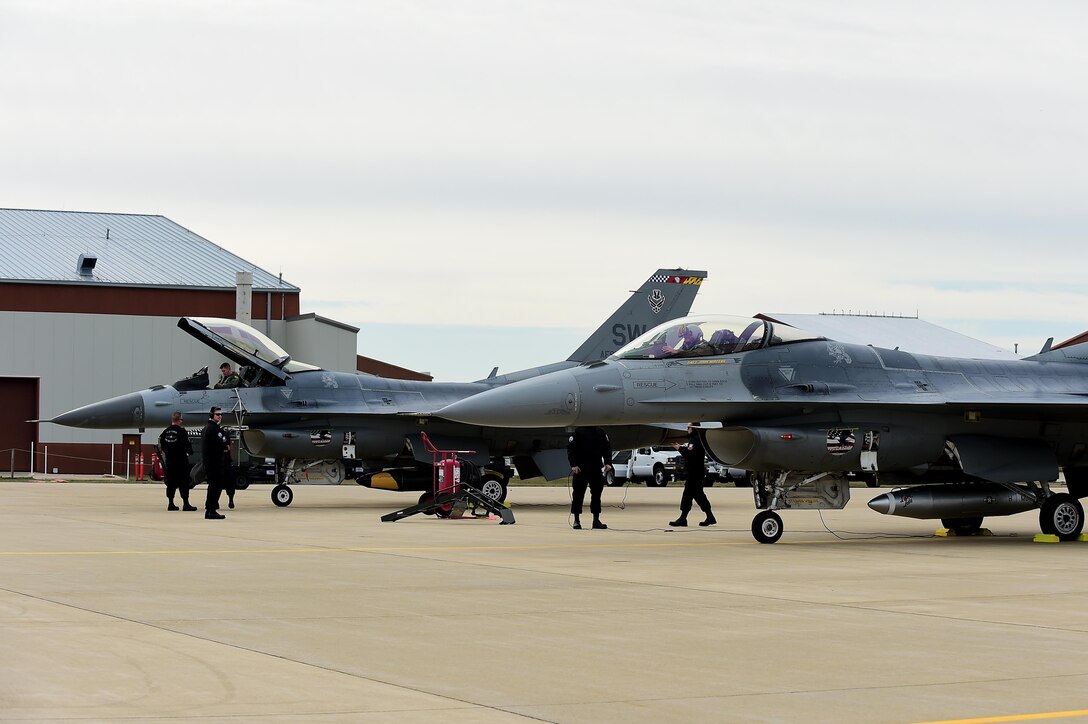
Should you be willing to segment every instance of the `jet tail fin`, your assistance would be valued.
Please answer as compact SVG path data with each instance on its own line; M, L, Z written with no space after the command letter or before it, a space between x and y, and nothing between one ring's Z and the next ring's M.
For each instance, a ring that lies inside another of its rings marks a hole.
M580 363L598 361L611 355L618 349L658 324L682 317L687 315L703 280L708 276L705 271L678 269L659 269L583 343L567 360Z

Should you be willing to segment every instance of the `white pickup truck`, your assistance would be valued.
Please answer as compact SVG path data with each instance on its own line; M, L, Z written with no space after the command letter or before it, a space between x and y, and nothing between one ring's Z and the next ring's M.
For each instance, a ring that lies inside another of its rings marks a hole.
M606 484L613 486L620 486L626 483L644 480L648 487L664 487L675 477L680 453L671 445L614 452L612 463L614 470L606 473Z

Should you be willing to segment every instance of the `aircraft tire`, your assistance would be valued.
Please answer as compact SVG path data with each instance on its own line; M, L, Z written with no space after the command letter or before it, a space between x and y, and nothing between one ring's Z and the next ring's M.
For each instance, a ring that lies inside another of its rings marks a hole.
M285 507L290 505L293 500L293 492L288 485L280 484L273 488L271 495L272 502L278 507Z
M1065 541L1076 540L1081 534L1084 524L1084 510L1079 500L1073 496L1066 493L1056 493L1045 499L1040 510L1040 528L1043 533L1057 535L1060 540Z
M753 535L758 542L766 544L773 544L779 540L783 532L783 526L781 517L775 512L770 510L763 510L754 517L751 528Z
M498 476L488 475L483 477L480 483L479 489L482 493L496 502L501 503L505 502L508 491L507 485Z
M982 526L983 521L983 517L978 517L941 519L942 525L946 528L953 531L958 536L970 536L978 534Z

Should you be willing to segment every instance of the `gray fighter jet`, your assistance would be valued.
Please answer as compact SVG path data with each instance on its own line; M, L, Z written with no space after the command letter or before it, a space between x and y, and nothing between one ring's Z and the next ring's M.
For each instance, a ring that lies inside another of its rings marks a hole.
M701 316L671 321L651 330L608 358L489 391L452 404L438 414L469 424L512 426L618 425L697 422L709 455L722 464L753 471L756 516L751 530L758 541L773 544L784 531L778 509L843 508L849 499L851 478L860 477L902 487L871 500L869 506L880 513L940 520L959 536L979 532L984 518L1040 509L1040 529L1067 541L1079 537L1085 519L1080 499L1088 494L1088 343L1043 352L1023 360L1000 361L937 357L837 342L794 328L757 319ZM1063 471L1068 494L1049 489Z
M516 381L605 358L655 325L687 314L707 272L660 269L652 276L565 361L540 367L464 384L394 380L364 374L327 371L293 360L281 347L257 330L231 319L181 318L177 326L240 366L245 386L237 389L210 389L206 368L172 385L159 385L72 410L47 421L68 426L99 429L156 429L166 426L174 409L200 420L213 404L225 410L224 425L237 429L244 447L252 456L277 459L272 500L279 506L289 505L294 497L289 485L302 482L336 484L348 478L372 488L425 491L420 502L433 488L433 453L426 451L421 431L440 449L468 451L459 457L472 464L469 481L500 502L505 499L507 483L513 472L503 462L511 457L522 479L541 475L553 480L570 474L565 452L567 434L550 428L509 430L474 427L432 417L434 411L457 400ZM612 432L613 445L620 449L662 444L676 433L659 427L632 425L619 427ZM260 467L239 466L243 477Z

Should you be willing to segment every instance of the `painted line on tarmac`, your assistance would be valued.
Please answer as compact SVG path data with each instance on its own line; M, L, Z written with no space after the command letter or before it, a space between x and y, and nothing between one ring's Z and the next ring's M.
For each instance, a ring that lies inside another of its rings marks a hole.
M419 546L299 548L295 549L210 549L87 551L0 551L0 556L83 556L183 554L285 554L362 552L377 553L392 552L463 551L542 550L563 550L619 548L656 548L744 546L759 545L756 541L723 542L678 542L610 544L606 543L590 544L526 545L502 546Z
M1088 717L1088 709L1028 714L1010 715L988 717L920 722L915 724L997 724L1005 722L1014 722L1037 721L1067 718Z

